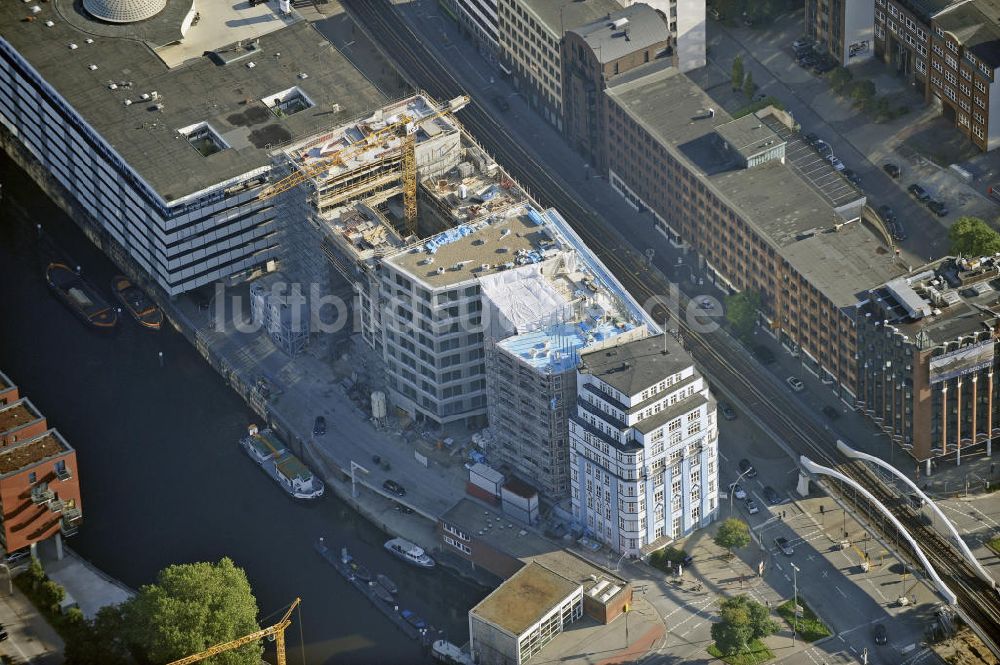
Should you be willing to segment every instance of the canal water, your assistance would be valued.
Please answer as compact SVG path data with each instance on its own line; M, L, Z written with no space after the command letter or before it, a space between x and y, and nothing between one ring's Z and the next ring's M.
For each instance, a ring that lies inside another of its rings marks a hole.
M36 223L83 269L83 275L109 297L114 266L9 158L0 153L0 180L3 184L0 224L0 366L77 450L85 522L69 546L106 572L135 588L153 581L158 570L174 562L213 561L227 555L247 571L266 626L281 617L273 615L299 595L302 599L301 612L287 633L290 663L420 663L430 659L313 551L312 544L321 535L332 548L348 547L357 560L397 581L401 607L412 608L459 645L467 640L467 611L487 593L441 570L424 571L406 566L383 551L384 535L331 494L313 505L295 503L241 451L237 443L254 414L178 333L171 329L158 332L143 330L126 316L112 335L87 330L47 289L41 271L43 258Z

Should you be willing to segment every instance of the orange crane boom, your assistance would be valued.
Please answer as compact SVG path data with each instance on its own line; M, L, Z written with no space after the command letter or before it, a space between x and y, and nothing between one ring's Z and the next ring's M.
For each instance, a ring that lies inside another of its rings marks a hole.
M290 617L293 611L300 603L300 598L296 598L279 622L271 626L231 641L216 645L196 654L172 662L167 665L187 665L206 659L223 652L230 651L262 639L273 636L276 643L277 665L287 665L285 650L284 632L291 623Z

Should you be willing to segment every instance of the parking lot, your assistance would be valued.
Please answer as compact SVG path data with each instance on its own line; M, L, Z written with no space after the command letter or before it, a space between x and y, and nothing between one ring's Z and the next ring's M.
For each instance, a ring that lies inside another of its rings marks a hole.
M819 192L835 208L846 206L863 198L864 194L811 145L804 139L804 135L795 132L769 118L764 122L786 142L786 159L788 164Z

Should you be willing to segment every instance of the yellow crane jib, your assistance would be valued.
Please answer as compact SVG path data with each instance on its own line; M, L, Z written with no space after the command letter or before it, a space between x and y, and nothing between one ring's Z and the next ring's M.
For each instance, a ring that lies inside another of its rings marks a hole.
M258 200L266 200L285 192L322 173L338 162L342 162L348 157L357 152L367 150L382 143L388 139L399 135L400 130L410 134L413 130L414 118L404 114L397 121L371 133L363 140L343 148L325 158L299 168L294 172L262 190L258 196ZM448 115L462 109L471 101L469 96L463 95L455 98L438 108L432 113L416 120L421 122Z
M212 646L203 651L172 662L167 665L186 665L206 659L223 652L230 651L262 639L273 636L276 643L277 665L287 665L285 650L284 632L291 623L290 617L292 613L300 603L300 598L296 598L278 623L266 628L228 642Z

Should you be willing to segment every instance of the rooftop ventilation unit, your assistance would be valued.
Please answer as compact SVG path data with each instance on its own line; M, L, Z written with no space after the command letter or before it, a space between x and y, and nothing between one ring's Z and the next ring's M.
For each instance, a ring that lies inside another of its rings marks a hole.
M629 25L629 18L619 18L612 22L612 27L616 30L621 30L625 28Z

